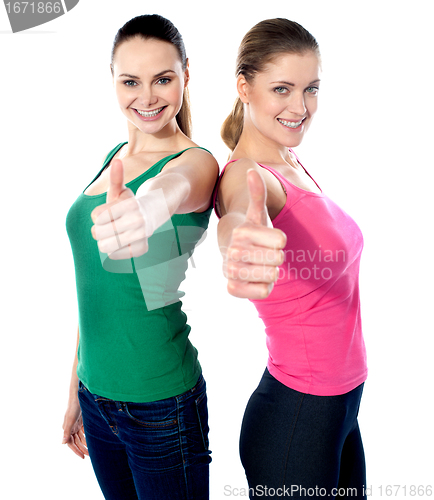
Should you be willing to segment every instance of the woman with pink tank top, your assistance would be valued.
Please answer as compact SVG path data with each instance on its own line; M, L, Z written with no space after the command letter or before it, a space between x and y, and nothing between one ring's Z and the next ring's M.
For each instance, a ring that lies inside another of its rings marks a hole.
M222 137L232 151L231 159L223 170L215 196L215 210L219 217L218 236L229 293L237 297L251 299L264 323L269 356L267 366L259 385L248 402L241 429L240 454L249 485L249 497L366 498L365 458L357 418L364 382L367 376L366 355L361 326L358 276L363 240L357 224L324 193L302 165L291 148L300 144L316 111L319 86L320 56L316 39L299 24L285 19L271 19L259 23L246 34L239 49L236 69L238 98L222 129Z

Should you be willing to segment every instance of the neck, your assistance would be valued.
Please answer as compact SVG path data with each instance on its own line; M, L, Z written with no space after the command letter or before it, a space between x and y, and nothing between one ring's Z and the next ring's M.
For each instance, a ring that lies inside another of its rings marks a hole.
M171 121L165 127L156 134L147 134L141 131L128 121L128 155L133 155L143 151L151 152L168 151L177 150L181 148L181 144L188 138L183 134L175 120Z
M260 163L269 164L278 164L290 162L289 148L276 142L260 133L258 129L252 125L250 121L244 120L243 130L238 143L231 156L232 159L246 157Z

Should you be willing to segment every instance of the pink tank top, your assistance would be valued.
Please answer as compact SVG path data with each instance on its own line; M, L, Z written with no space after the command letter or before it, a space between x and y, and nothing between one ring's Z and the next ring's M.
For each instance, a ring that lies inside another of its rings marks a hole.
M323 396L343 394L352 390L367 379L366 353L361 326L359 287L359 266L363 243L362 234L356 223L326 195L306 191L292 184L274 169L263 165L259 165L274 175L284 187L287 197L284 207L273 221L273 226L286 232L285 262L279 269L279 276L270 295L264 300L252 300L265 325L267 346L269 354L267 366L269 371L278 381L295 390L309 394Z

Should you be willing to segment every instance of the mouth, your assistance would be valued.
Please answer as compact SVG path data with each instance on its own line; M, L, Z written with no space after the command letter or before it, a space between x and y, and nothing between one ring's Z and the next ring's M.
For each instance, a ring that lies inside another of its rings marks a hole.
M284 126L290 129L295 129L299 128L302 124L304 122L305 118L301 119L301 120L296 122L294 121L282 120L284 119L277 118L278 121Z
M167 106L164 106L150 111L146 111L135 109L137 108L132 108L138 115L144 118L153 118L159 115L166 107Z

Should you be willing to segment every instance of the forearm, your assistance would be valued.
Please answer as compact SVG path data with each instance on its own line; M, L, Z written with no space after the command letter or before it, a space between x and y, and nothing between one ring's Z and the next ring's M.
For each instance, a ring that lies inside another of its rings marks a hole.
M70 390L68 403L63 424L63 438L62 443L67 445L76 455L83 459L87 455L89 454L84 433L82 415L80 405L78 398L78 377L76 372L78 359L77 355L79 339L79 332L77 332L77 344L74 359L70 385Z
M151 234L159 227L163 225L171 216L177 213L187 213L197 209L194 202L190 200L191 186L188 180L182 174L169 172L167 174L155 177L144 183L137 191L136 196L149 225Z
M77 398L78 387L79 381L77 373L78 357L79 332L77 329L77 340L74 359L73 364L70 383L69 394L69 398L70 400L76 398Z

